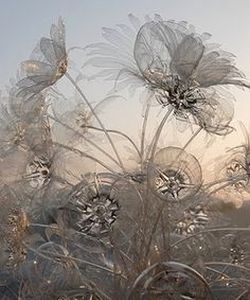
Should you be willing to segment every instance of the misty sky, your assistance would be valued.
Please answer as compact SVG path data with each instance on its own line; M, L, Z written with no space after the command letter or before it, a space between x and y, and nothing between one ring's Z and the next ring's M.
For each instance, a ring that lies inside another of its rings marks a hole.
M112 27L119 23L128 23L127 17L128 13L132 13L141 18L147 14L152 15L157 12L166 19L185 20L191 23L196 27L198 32L209 32L213 36L211 41L222 44L224 49L237 55L237 65L250 79L250 21L249 17L250 7L250 0L244 0L159 0L64 0L0 0L1 7L0 12L0 35L1 41L0 48L0 88L3 89L10 77L14 77L19 63L23 60L27 59L40 37L48 36L51 23L56 22L59 16L63 16L66 26L67 46L85 46L92 42L101 41L101 27ZM250 125L249 119L250 109L250 92L233 88L232 91L237 98L235 120L241 120Z
M131 12L137 16L142 17L146 14L158 13L167 19L185 20L195 25L199 31L206 31L212 33L214 41L221 43L225 49L232 52L238 56L239 66L242 67L246 74L250 77L250 64L248 57L250 50L250 29L249 22L250 2L247 0L211 0L207 1L199 0L99 0L20 0L0 0L1 7L0 12L0 35L1 39L0 62L0 79L1 85L8 80L9 77L15 73L16 67L19 62L27 57L38 39L43 35L47 35L52 22L55 22L60 15L64 17L67 28L67 37L68 45L72 45L79 44L83 46L92 41L97 41L100 37L100 30L102 26L113 26L118 23L122 23L127 22L127 14Z

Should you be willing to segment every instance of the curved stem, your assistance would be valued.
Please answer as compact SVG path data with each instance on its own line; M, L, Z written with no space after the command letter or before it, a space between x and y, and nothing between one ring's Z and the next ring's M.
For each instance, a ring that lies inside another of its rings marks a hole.
M179 158L183 153L186 149L191 143L198 135L202 130L204 128L200 127L199 127L191 137L181 149L181 150L177 156L175 157L175 161L179 159Z
M68 258L74 260L74 261L82 263L96 268L114 274L114 272L113 270L96 264L85 260L79 259L75 257L71 256L60 255L59 253L55 255L59 258ZM38 250L31 247L27 244L23 242L23 245L28 249L37 255L45 259L52 261L54 261L51 257L47 256L50 255L52 254L48 251L43 251L39 252ZM123 277L124 278L122 274L117 274Z
M96 119L100 126L103 130L114 152L117 158L124 173L125 173L125 169L120 157L110 136L102 122L98 116L95 112L94 109L84 94L81 89L78 85L70 75L71 74L67 73L65 75L76 89L89 108L91 112Z
M245 271L250 272L250 269L246 267L239 265L231 263L224 262L220 262L217 261L213 262L208 262L204 264L208 266L211 265L218 265L232 267L244 270Z
M212 232L227 231L250 231L250 228L246 227L228 227L226 228L213 228L202 231L200 231L196 233L179 240L172 244L171 247L174 247L179 244L199 235L208 234Z
M225 278L229 278L229 276L225 273L223 273L223 272L210 267L206 267L206 269L217 274L217 275L227 277Z
M208 197L209 196L224 188L233 184L233 183L237 183L238 181L246 179L248 176L246 175L244 176L240 175L242 176L237 176L233 178L227 179L229 180L223 180L225 181L221 183L225 183L224 182L226 183L224 184L221 186L220 186L214 190L213 190L208 193Z
M197 135L201 132L203 128L201 127L199 127L192 136L186 143L183 147L183 150L185 150L195 138L196 136L197 138Z
M58 229L58 227L51 225L42 224L38 223L29 223L29 227L38 227L45 228L54 229Z
M147 105L144 117L143 118L142 130L141 141L141 146L140 150L141 156L141 168L142 168L144 161L144 150L145 144L144 146L145 141L145 137L147 124L149 114L150 106L150 100L149 102L148 100Z
M110 133L111 133L123 136L125 138L129 141L136 151L139 157L141 158L141 154L139 149L132 139L127 135L124 133L117 130L110 129L106 129L107 132ZM104 132L103 131L103 129L97 127L91 126L87 126L85 127L91 129L95 130Z
M243 291L235 300L242 300L245 298L242 298L243 296L248 295L249 291L249 289L247 289Z
M146 161L150 158L151 159L153 159L156 151L158 142L163 128L170 115L171 115L174 109L175 108L171 107L169 109L164 116L160 124L157 129L155 134L150 145L145 159Z
M60 143L54 142L54 145L77 154L80 156L88 158L94 161L102 166L112 173L115 173L111 168L101 161L94 157L78 149L70 147Z
M217 185L222 183L226 183L232 180L233 179L229 179L223 178L223 179L211 181L204 184L203 186L203 190L205 191L214 186L218 186Z
M56 225L52 224L48 225L39 223L29 223L29 227L35 227L51 229L53 230L54 229L59 231L63 228L57 226L57 223ZM91 241L94 242L101 244L104 247L106 244L101 240L97 238L91 236L79 231L77 231L73 234L81 235L79 236L86 238ZM75 244L76 247L82 250L86 251L86 249L81 246L77 244ZM67 240L69 240L70 237L73 237L71 236L68 238L67 236ZM65 235L64 238L65 239L66 239Z
M164 210L165 205L164 201L161 205L156 218L155 222L153 226L152 231L150 235L149 240L146 246L145 256L147 259L148 254L149 254L152 241L158 225Z
M119 166L120 166L118 161L113 158L113 157L100 147L94 142L86 137L86 136L80 133L68 125L64 123L55 117L54 117L50 115L48 117L57 122L66 128L76 133L78 136L82 138L87 142L98 150L103 154L105 155L111 160Z
M208 192L210 188L218 185L219 184L224 184L209 192L208 195L213 195L211 194L215 193L221 189L222 189L228 186L228 185L232 185L232 184L237 182L241 180L244 180L249 177L248 176L246 173L246 175L242 175L236 176L229 178L224 178L222 179L209 182L203 185L203 191Z

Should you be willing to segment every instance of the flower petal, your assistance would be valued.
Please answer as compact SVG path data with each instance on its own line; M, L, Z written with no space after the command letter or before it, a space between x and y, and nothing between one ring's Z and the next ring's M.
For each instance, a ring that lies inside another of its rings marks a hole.
M197 67L196 74L196 80L200 85L202 87L209 87L213 85L226 84L230 84L243 85L244 81L244 75L239 69L235 67L234 62L232 59L232 54L222 51L219 49L212 51L208 52L203 55Z
M205 48L202 42L199 38L193 36L193 35L189 35L185 37L184 37L182 41L177 47L172 58L170 66L171 70L179 75L181 79L185 80L189 78L193 73L199 63L199 62L202 57Z
M25 73L26 76L41 75L47 76L52 74L53 73L53 69L51 65L41 61L33 60L26 60L28 61L23 61L21 64L21 71Z

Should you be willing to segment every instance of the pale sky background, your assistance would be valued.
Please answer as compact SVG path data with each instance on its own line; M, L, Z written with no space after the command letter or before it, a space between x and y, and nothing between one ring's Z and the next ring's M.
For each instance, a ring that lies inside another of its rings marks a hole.
M0 14L0 90L8 83L9 78L14 76L19 63L23 60L27 59L40 37L48 35L51 24L57 21L59 16L63 16L66 26L67 46L85 46L92 42L102 41L101 32L101 27L112 27L120 23L128 23L127 14L132 13L142 19L146 14L152 15L158 12L164 19L186 20L195 26L198 32L208 32L212 34L212 41L222 44L224 50L234 53L237 57L237 65L250 79L250 0L126 0L20 0L0 0ZM237 99L235 106L235 120L242 120L246 125L250 124L250 92L237 89L231 89ZM129 118L123 118L124 124L128 123L128 128L132 128L132 112L141 110L135 102L130 103L125 110L120 109L121 117L118 112L113 116L115 125L124 114L128 114ZM99 91L93 91L92 97L100 97L101 85ZM220 141L214 147L218 147L224 142ZM234 134L233 139L237 138Z

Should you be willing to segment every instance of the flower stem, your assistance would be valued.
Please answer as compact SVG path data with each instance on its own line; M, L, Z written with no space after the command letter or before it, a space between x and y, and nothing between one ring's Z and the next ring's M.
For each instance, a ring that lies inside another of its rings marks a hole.
M112 161L118 165L119 165L118 161L113 158L113 157L100 147L94 142L86 137L86 136L82 134L68 125L64 123L55 117L54 117L50 115L49 114L49 118L57 122L66 128L76 133L76 135L77 135L82 138L87 142L98 150L103 154L105 155Z
M90 155L78 149L68 146L65 145L57 142L54 142L54 145L64 149L70 151L79 155L79 156L88 158L94 161L102 166L112 173L114 173L114 172L111 167L107 166L105 163Z
M224 180L225 183L221 186L220 186L214 190L210 191L208 194L210 197L213 193L214 194L220 190L223 189L228 186L232 185L233 183L237 183L238 181L243 180L249 177L247 176L249 175L241 176L243 175L239 176L226 180Z
M64 258L71 259L77 262L85 264L107 272L113 274L114 274L114 272L113 270L102 266L85 260L79 259L77 257L69 256L71 255L66 256L58 253L56 255L57 258ZM49 260L53 262L54 260L48 255L51 255L51 252L47 251L40 251L31 247L27 244L23 242L24 246L28 247L26 248L28 249L37 255L45 259ZM124 276L122 274L118 274L122 277Z
M65 75L76 89L89 108L91 112L96 119L100 126L103 130L114 152L124 173L125 173L125 169L120 157L110 136L102 122L98 116L95 112L94 109L84 94L81 89L68 72Z
M183 150L185 150L191 143L198 135L202 130L204 128L200 127L199 127L192 136L186 143L183 147Z
M152 159L154 158L157 147L158 142L162 131L165 124L169 117L172 113L174 109L173 107L172 107L168 109L168 110L164 116L160 124L157 129L155 134L149 147L149 148L148 152L146 156L146 160L148 160L150 155L150 159Z
M178 245L179 244L197 236L205 234L208 234L212 232L229 231L238 231L236 232L245 231L250 231L250 228L248 227L228 227L224 228L213 228L198 232L183 238L177 241L171 245L172 248Z
M181 149L181 150L177 156L176 155L175 161L179 159L179 158L183 153L186 149L191 143L198 135L202 130L204 128L200 127L199 127L191 137Z
M110 133L111 133L123 136L125 138L129 141L136 151L139 157L141 157L141 155L140 151L137 146L134 142L129 136L122 132L117 130L110 129L106 129L107 132ZM92 126L86 126L86 128L93 129L93 130L102 131L103 133L103 129Z
M148 244L146 246L145 253L145 257L147 258L149 254L151 245L152 243L153 238L158 226L160 220L163 214L164 210L166 204L164 203L165 202L161 203L156 219L152 229L152 231L149 238Z
M145 112L143 119L142 129L141 144L140 152L141 156L141 168L143 168L144 160L144 156L145 144L144 146L145 141L145 137L147 124L149 114L150 106L151 108L150 102L150 98L148 102L147 100L147 104Z

